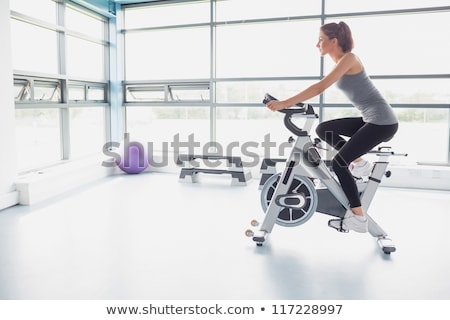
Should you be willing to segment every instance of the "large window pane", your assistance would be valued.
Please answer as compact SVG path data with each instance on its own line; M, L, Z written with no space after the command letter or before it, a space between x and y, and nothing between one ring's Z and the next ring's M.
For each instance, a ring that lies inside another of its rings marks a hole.
M419 1L380 1L372 3L357 3L353 1L255 0L214 1L212 26L180 28L182 24L209 23L210 10L208 1L187 4L174 2L168 6L161 3L125 9L125 61L126 85L127 110L146 110L146 107L130 107L134 103L142 105L147 102L157 104L175 104L168 97L168 85L181 79L194 82L212 77L214 85L211 97L215 118L211 125L219 143L224 144L260 142L267 137L269 127L272 140L282 143L291 135L283 125L278 113L270 112L260 103L266 91L282 100L293 95L320 79L321 74L321 59L316 45L323 11L334 15L328 22L344 20L350 25L355 41L355 52L362 60L368 74L372 76L374 83L391 104L447 105L450 100L449 80L445 78L419 77L450 74L450 66L446 59L450 54L450 42L441 39L450 39L450 11L438 11L417 13L353 15L352 13L373 11L411 9L448 6L443 0ZM440 132L440 154L431 156L445 161L448 153L448 110L436 108L421 117L434 128L444 125L447 129L444 133ZM334 86L324 93L324 118L360 115L355 108L327 108L326 105L349 103L348 99ZM192 4L201 14L177 18L178 12ZM411 79L381 79L376 76L392 76L396 75L420 75ZM329 73L335 64L326 56L323 73ZM317 107L321 101L320 97L316 97L307 102ZM425 161L426 157L419 155L406 161ZM200 40L194 34L200 29L205 29ZM403 114L400 121L408 127L408 122ZM175 112L178 108L158 108L162 110ZM205 142L210 138L205 124ZM399 114L407 109L400 108L395 110ZM442 118L441 110L446 110L447 114ZM277 81L270 78L285 79ZM337 15L342 11L342 18ZM135 28L143 30L126 30Z
M217 10L216 15L217 21L243 20L267 18L286 17L312 15L310 14L317 15L321 13L321 1L299 0L279 0L275 1L271 0L230 0L226 1L218 1L216 5Z
M131 80L146 80L179 79L210 78L210 33L209 28L202 28L175 29L156 31L126 33L125 61L126 65L126 79Z
M216 103L262 103L265 93L269 93L273 96L281 100L286 99L298 93L313 83L314 81L283 80L285 81L236 81L218 82L216 86ZM318 103L319 98L318 96L307 102L309 103Z
M450 79L374 79L373 82L378 89L385 97L389 103L396 104L444 104L450 102ZM326 103L349 103L349 101L341 91L336 86L332 86L326 91L324 95Z
M282 76L298 76L319 75L319 53L316 47L320 25L320 20L311 21L282 22L262 24L249 24L227 25L217 27L217 77L259 77Z
M396 112L400 122L399 130L391 144L399 151L408 153L408 158L402 162L447 163L449 140L449 110L443 109L421 108L415 108L413 109L397 109Z
M154 27L187 24L210 22L210 5L209 1L197 1L190 3L165 4L161 5L152 5L147 7L127 8L125 11L125 27L128 28Z
M23 171L29 169L51 164L61 160L60 149L60 138L59 113L59 109L34 109L30 110L24 109L16 110L16 139L18 166L18 171Z
M391 146L395 152L408 154L407 158L400 158L394 157L390 159L390 162L404 164L422 162L431 163L447 163L449 139L449 111L445 109L421 108L400 108L394 110L399 120L399 129L393 139L386 143L381 144ZM359 116L358 111L354 108L326 108L324 112L324 120L353 116Z
M275 141L287 141L289 134L283 124L283 116L281 113L273 112L261 105L261 107L223 107L217 108L217 138L218 142L225 146L233 143L238 142L240 146L248 142L260 144L264 140L264 136L269 135Z
M33 72L49 73L54 74L58 73L57 39L57 35L56 32L23 22L11 19L12 45L13 68L17 70L25 70Z
M209 122L209 108L199 107L127 107L126 111L127 125L127 131L130 135L130 141L136 141L147 144L150 142L153 146L153 150L158 151L168 150L170 152L174 151L174 147L172 146L172 142L176 142L177 139L185 145L178 151L186 153L189 151L186 146L191 135L193 141L199 144L193 151L201 154L203 146L210 141L209 136L210 131Z
M105 49L103 45L84 40L79 38L69 36L66 38L67 48L67 74L72 77L78 77L96 79L105 79L104 52Z
M14 11L28 15L32 17L52 23L56 23L57 12L56 7L56 2L51 0L10 0L10 9Z
M59 162L63 157L62 148L67 151L71 159L101 152L105 137L105 124L104 107L92 107L97 103L107 103L106 61L107 45L106 18L77 6L72 6L69 1L39 0L11 0L11 10L20 13L11 17L13 68L21 73L14 75L14 95L16 103L16 120L18 164L19 171L30 170ZM67 103L80 102L80 107L68 109L68 124L61 119L62 108L67 108ZM57 12L65 13L64 17L57 18ZM70 141L70 145L63 145L66 141Z
M66 10L66 18L65 22L67 28L90 36L94 38L100 39L104 39L104 22L98 18L79 11L73 8L67 7Z
M345 18L352 31L355 42L355 53L359 55L365 65L367 71L371 74L417 74L450 73L450 64L448 60L450 53L450 32L450 12L436 13L402 15L358 17ZM327 57L327 71L333 66ZM380 35L380 30L389 30L384 32Z
M255 154L261 157L287 157L292 147L288 142L289 138L293 135L285 126L283 122L284 115L278 112L273 112L265 107L221 107L217 109L217 140L221 145L223 150L237 156L242 155L244 160L252 166L256 165L255 162ZM305 123L305 119L299 118L293 121L298 127L303 128ZM314 121L311 133L313 133L319 121ZM317 107L314 112L319 112Z
M98 154L102 151L102 147L105 142L105 129L104 131L105 124L104 122L105 116L103 107L87 107L83 108L69 108L70 120L70 128L71 158L77 158L93 154Z
M326 0L325 7L326 13L360 12L400 9L423 8L427 7L442 6L448 6L449 4L448 0L398 0L394 1L390 0L365 1L343 0L335 1L337 0Z

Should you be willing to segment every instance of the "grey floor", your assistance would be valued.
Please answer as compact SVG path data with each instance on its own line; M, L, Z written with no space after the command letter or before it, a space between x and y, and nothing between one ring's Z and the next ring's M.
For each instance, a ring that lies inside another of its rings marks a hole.
M450 299L450 192L380 188L374 200L370 211L375 220L387 230L397 247L397 252L387 256L381 252L374 239L367 234L341 234L327 227L328 216L317 214L305 224L294 228L276 226L266 246L258 247L243 233L253 218L262 219L259 201L258 181L254 180L247 186L231 187L227 176L203 176L198 184L179 183L177 174L147 173L137 175L120 175L107 178L64 196L31 207L17 206L0 212L0 299L288 299Z

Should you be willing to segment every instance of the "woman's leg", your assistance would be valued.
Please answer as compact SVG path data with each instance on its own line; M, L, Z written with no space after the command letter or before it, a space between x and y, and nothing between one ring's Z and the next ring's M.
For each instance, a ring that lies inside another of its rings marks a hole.
M362 117L356 117L354 118L347 118L335 119L328 121L323 122L318 125L316 132L320 138L328 143L328 144L333 146L336 150L340 150L343 145L348 141L341 136L349 137L353 136L365 123L362 119ZM352 162L356 163L364 159L360 157L353 160Z
M343 136L348 137L352 136L365 124L361 117L354 118L345 118L335 119L327 121L322 122L317 126L316 131L319 137L337 150L340 150L347 141Z
M379 126L372 124L367 124L358 118L348 118L344 119L338 119L334 121L327 122L322 126L318 126L317 132L320 137L335 147L339 151L333 159L332 166L341 184L343 190L349 201L350 207L354 215L344 219L344 223L349 227L356 231L363 232L367 232L367 220L364 216L364 211L361 205L359 193L355 181L348 168L350 163L365 154L377 145L393 136L397 130L398 125ZM349 136L351 138L347 141L340 135Z
M348 168L349 164L354 160L365 154L376 146L394 135L397 130L398 125L389 125L383 126L371 124L364 124L341 148L334 158L332 162L333 169L338 177L344 192L349 200L350 207L355 209L355 214L360 214L362 213L359 193L355 181Z

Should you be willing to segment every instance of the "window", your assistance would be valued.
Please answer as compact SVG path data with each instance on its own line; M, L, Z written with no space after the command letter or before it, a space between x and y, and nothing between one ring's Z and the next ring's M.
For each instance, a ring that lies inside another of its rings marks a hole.
M260 141L269 132L279 144L285 141L284 134L290 135L282 124L279 115L271 113L261 103L264 93L268 92L281 99L289 97L322 78L333 68L333 61L321 58L316 47L320 25L324 22L344 20L350 25L355 41L355 52L362 60L368 73L377 87L393 106L400 120L400 129L393 143L402 151L410 154L409 160L415 163L433 162L450 163L449 137L450 65L447 61L450 53L450 7L445 0L379 1L368 3L350 1L262 0L211 0L136 4L123 6L125 21L124 35L125 41L125 80L123 84L128 128L138 128L139 118L154 119L153 111L163 112L165 117L178 119L179 110L193 106L199 110L205 108L210 116L202 120L202 132L210 136L205 138L224 144L233 142ZM322 95L310 100L323 120L343 116L359 116L358 112L336 87L331 87ZM414 137L414 143L426 145L430 133L440 136L434 140L435 151L427 155L404 150L411 147L409 137ZM169 140L178 129L185 127L180 124L171 129L160 127L163 132L171 132L164 138ZM141 129L151 131L151 123L148 119ZM425 135L409 130L417 125ZM202 83L205 88L182 87ZM184 14L188 9L192 14Z
M28 170L51 164L54 164L61 160L60 139L60 123L59 110L56 108L28 108L24 109L16 109L16 141L18 156L18 168L22 171Z
M195 28L180 28L165 30L158 30L135 32L127 32L125 35L125 54L126 80L148 80L209 78L210 74L210 30L206 27L197 27Z
M216 17L217 21L247 20L254 19L262 19L297 16L314 15L319 15L321 12L321 6L320 1L296 0L280 0L276 1L270 0L230 0L226 1L216 1Z
M401 10L417 8L437 7L442 6L448 6L448 0L398 0L394 1L390 0L381 0L366 2L361 1L345 0L333 1L335 0L327 0L325 4L325 9L327 14L332 13L355 12L386 11L384 10Z
M67 44L67 50L66 54L67 60L67 74L72 77L77 78L81 77L101 80L105 79L105 49L103 45L84 40L79 38L69 36L66 38Z
M447 161L448 149L441 147L448 145L449 141L448 127L449 119L449 110L444 108L396 108L395 111L400 123L399 129L394 138L385 144L391 146L394 151L408 153L408 159L392 159L393 161L399 160L403 163L413 164L418 163L444 163ZM360 115L355 108L326 108L324 114L324 120L345 117L356 117Z
M10 4L10 9L19 13L34 17L41 20L51 23L55 24L57 16L57 8L56 1L48 0L9 0Z
M61 160L68 160L101 152L105 139L106 128L105 111L108 101L107 63L108 59L107 19L93 12L67 1L35 0L11 0L11 21L14 79L14 93L16 105L16 127L18 162L19 171L34 169L55 163Z
M240 104L245 103L262 105L262 101L265 94L270 92L274 97L288 97L298 93L300 89L308 86L312 84L313 80L302 80L290 79L292 80L262 81L218 81L216 85L216 100L218 104ZM318 103L320 98L316 97L316 98L311 99L310 103Z
M176 3L172 3L169 1L165 1L168 3L152 5L147 7L143 6L129 7L125 11L125 26L127 29L140 28L149 28L165 26L182 25L205 23L209 23L210 19L210 5L209 1L200 1Z
M410 79L381 79L375 76L374 76L372 80L379 91L383 94L390 104L446 104L450 101L450 91L447 89L450 88L450 79L441 78L441 79L426 78ZM324 101L327 103L348 103L348 100L341 91L336 88L336 86L333 86L324 93Z
M210 102L210 96L209 83L178 83L180 84L172 83L174 84L158 85L126 85L126 102L198 102Z
M12 45L13 69L18 70L25 70L31 72L37 72L51 74L58 74L57 35L55 31L24 22L12 19L11 23Z
M16 78L14 81L15 93L15 101L18 103L27 103L34 102L32 103L43 102L61 102L61 85L60 81L54 80L45 80L30 78Z
M69 107L70 133L71 158L80 158L87 155L98 153L105 141L105 109L102 107Z
M320 20L307 21L280 22L266 23L221 25L217 27L216 53L217 61L217 77L262 77L303 76L318 75L320 56L316 47Z
M343 20L350 26L355 42L355 51L363 61L367 70L371 74L441 74L450 73L450 63L445 62L450 55L450 42L443 40L450 38L450 11L443 12L385 15L334 18L327 22ZM389 30L380 37L380 29ZM328 59L327 70L330 70L331 66Z
M152 150L167 157L173 157L174 147L173 143L181 142L184 147L177 151L184 152L202 152L202 147L210 141L209 136L209 109L202 107L133 107L127 106L127 127L126 132L130 133L130 140L152 145ZM188 149L187 145L189 141L196 143L196 147L191 150ZM174 163L172 158L166 160L170 161L165 164Z
M80 11L77 7L73 7L67 6L65 13L65 22L66 26L69 30L77 32L86 35L99 40L103 40L105 37L105 23L104 19L97 17L99 16L89 14L84 11Z
M107 88L106 84L102 84L85 82L70 81L68 87L68 97L70 102L78 102L76 103L85 102L107 102Z

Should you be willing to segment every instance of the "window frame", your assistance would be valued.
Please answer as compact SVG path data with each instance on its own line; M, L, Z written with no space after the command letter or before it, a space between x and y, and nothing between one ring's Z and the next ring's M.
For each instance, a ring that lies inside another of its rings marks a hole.
M58 70L57 74L51 73L34 72L29 70L13 70L13 80L15 86L22 85L23 87L15 98L15 109L39 110L52 108L57 109L59 114L60 146L60 161L71 160L71 147L70 118L69 109L74 108L93 108L102 107L104 116L102 120L105 125L103 129L105 140L110 133L110 75L110 53L109 27L111 16L104 15L68 0L56 1L56 24L38 19L32 16L11 10L10 19L17 20L38 28L44 28L56 32L56 46L58 61ZM99 79L93 79L88 77L74 76L67 75L66 44L67 37L74 37L103 46L103 52L104 76ZM65 11L68 7L99 20L103 23L102 39L70 29L65 26ZM35 92L39 85L50 88L54 86L58 97L57 101L37 99ZM69 100L69 88L75 85L80 86L84 91L82 100ZM89 90L101 89L104 96L100 99L89 98ZM39 163L35 169L52 164ZM19 168L19 170L26 172L34 168ZM28 91L29 98L25 99L25 92ZM101 145L97 151L101 154Z
M255 23L267 23L302 20L314 20L321 24L331 20L354 17L375 16L385 16L439 12L450 12L450 6L437 6L399 9L356 12L326 12L326 5L329 0L323 0L320 14L315 15L274 17L243 20L228 21L222 20L216 22L216 0L210 0L210 23L159 26L155 27L143 27L132 29L123 28L118 31L123 35L127 32L133 32L166 30L172 28L187 28L210 25L210 55L211 67L209 79L201 79L210 83L210 102L205 103L205 107L211 108L210 131L210 141L216 141L216 114L217 108L236 107L263 107L260 102L217 102L217 95L216 88L218 84L236 82L254 83L268 81L319 80L325 76L325 63L322 56L318 61L320 71L318 75L308 76L249 77L236 77L220 78L216 76L216 33L217 27L228 25L241 25ZM369 74L374 79L395 79L399 80L406 79L450 79L450 74L444 73L435 73L433 74ZM409 103L392 103L393 108L439 108L450 109L450 103L421 103L417 104ZM314 104L321 115L328 108L352 107L351 103L329 103L323 94L318 97L318 102ZM152 103L148 101L144 102L130 101L125 98L122 107L142 105L146 107L161 106L172 106L177 105L169 99ZM161 3L147 3L122 4L121 9L123 16L126 10L146 6L161 5ZM133 85L133 79L127 79L122 82L123 92L127 92L127 88ZM156 85L167 88L170 84L171 80L163 80ZM180 2L190 2L188 1L171 0L164 2L168 5L175 5ZM446 146L448 155L445 165L450 165L450 143ZM154 84L154 81L141 81L139 85ZM448 132L450 142L450 123L449 119ZM199 79L186 79L186 81L194 81Z

